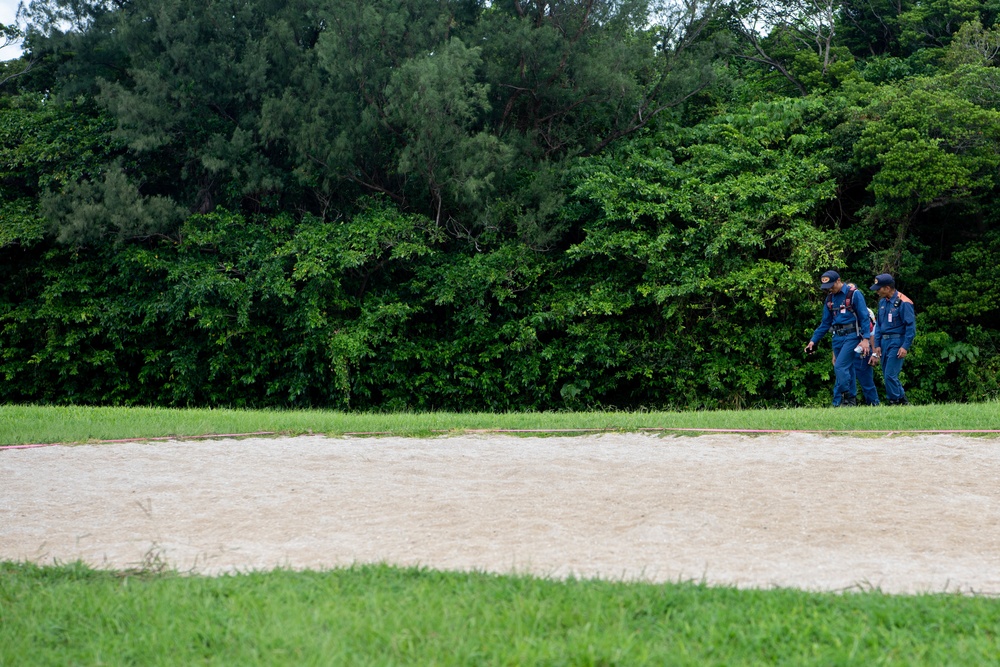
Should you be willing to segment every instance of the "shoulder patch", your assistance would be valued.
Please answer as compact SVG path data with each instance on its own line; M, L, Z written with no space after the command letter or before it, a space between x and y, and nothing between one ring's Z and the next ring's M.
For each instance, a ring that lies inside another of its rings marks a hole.
M904 294L900 292L897 292L898 297L902 302L907 303L913 305L913 301L908 297Z

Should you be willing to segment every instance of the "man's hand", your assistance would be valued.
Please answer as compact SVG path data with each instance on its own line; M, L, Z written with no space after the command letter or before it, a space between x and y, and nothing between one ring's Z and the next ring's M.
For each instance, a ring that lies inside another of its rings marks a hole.
M816 347L814 342L810 340L810 342L805 346L804 351L805 354L811 354L815 351Z
M862 348L861 356L863 357L868 355L871 349L870 344L868 340L863 338L860 344Z
M908 353L908 351L904 348L899 348L897 352L897 358L901 359L906 357Z

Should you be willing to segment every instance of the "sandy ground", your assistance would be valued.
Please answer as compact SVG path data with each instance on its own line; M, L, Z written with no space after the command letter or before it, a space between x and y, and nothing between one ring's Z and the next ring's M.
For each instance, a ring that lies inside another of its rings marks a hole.
M214 573L283 567L320 569L362 562L386 562L435 568L662 581L693 580L744 587L790 587L824 591L876 587L892 593L956 591L1000 595L1000 439L932 436L865 439L809 435L662 437L639 434L531 438L470 436L424 439L315 437L232 439L0 450L0 559L53 563L81 559L99 567L127 568L164 561L178 570Z

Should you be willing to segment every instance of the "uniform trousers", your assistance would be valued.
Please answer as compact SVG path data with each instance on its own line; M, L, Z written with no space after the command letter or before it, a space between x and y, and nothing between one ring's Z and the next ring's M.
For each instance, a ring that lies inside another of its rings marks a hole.
M898 337L885 337L881 339L883 374L887 401L899 401L905 399L905 393L899 379L899 375L905 359L897 357L897 352L901 347L902 339Z
M833 406L839 406L845 393L852 395L856 394L856 384L855 363L860 355L854 351L862 339L858 334L847 334L833 337L832 345L835 358L834 369L836 378L833 393Z
M874 369L868 362L868 358L859 356L855 363L855 373L858 383L861 386L864 399L869 405L878 405L880 401L874 378Z

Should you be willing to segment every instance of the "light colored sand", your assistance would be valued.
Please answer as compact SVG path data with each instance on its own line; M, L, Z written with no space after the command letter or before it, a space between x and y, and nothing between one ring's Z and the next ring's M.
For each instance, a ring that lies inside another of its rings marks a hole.
M873 586L888 592L957 591L1000 594L1000 440L934 436L863 439L807 435L666 437L638 434L610 434L597 436L533 438L470 436L425 439L296 437L57 447L0 451L0 558L46 563L82 559L98 567L131 568L154 556L181 570L214 573L275 567L322 568L377 561L437 568L664 581L695 580L745 587L795 587L820 591Z

